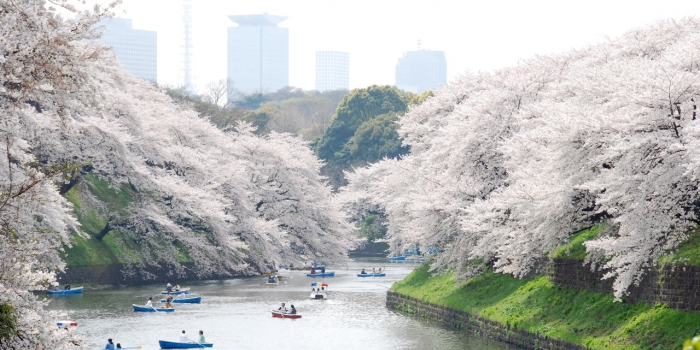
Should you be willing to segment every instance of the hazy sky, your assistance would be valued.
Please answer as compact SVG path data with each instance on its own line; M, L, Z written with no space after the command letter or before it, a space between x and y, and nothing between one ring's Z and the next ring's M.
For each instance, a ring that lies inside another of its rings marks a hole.
M350 87L354 88L377 84L393 84L395 64L405 51L415 50L419 38L423 49L441 50L446 52L448 81L467 71L490 71L516 64L519 60L539 54L557 53L601 42L608 37L616 37L631 29L664 19L700 16L700 2L693 0L579 1L509 0L455 1L430 0L412 1L376 0L326 1L258 0L253 1L193 0L193 16L196 84L200 87L211 81L226 78L227 27L236 25L226 17L230 15L266 13L290 17L279 26L289 28L290 48L290 85L310 89L314 88L315 50L343 51L350 53ZM136 29L158 31L158 83L177 85L181 78L182 2L178 0L125 0L118 11L118 17L131 18Z

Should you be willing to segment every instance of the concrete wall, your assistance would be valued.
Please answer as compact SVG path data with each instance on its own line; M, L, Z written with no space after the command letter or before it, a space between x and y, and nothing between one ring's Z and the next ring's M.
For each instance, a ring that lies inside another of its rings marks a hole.
M663 265L647 272L643 278L639 286L632 286L629 291L629 295L624 298L625 302L634 303L640 301L653 305L657 303L663 303L674 309L685 311L700 311L700 266L677 266ZM607 271L591 271L590 265L583 265L583 260L565 259L552 259L547 268L547 273L553 283L568 288L613 294L612 279L600 280Z
M515 328L465 312L430 303L423 302L416 298L389 291L387 295L386 306L391 309L396 309L449 324L454 328L474 333L526 349L576 350L587 348L585 346L525 331L521 329Z

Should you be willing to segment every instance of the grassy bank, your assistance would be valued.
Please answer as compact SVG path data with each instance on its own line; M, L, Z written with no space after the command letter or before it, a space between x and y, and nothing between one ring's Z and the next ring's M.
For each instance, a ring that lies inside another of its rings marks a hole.
M642 303L632 304L613 302L612 295L567 289L552 284L547 277L541 276L533 279L521 280L505 275L489 272L471 279L461 286L456 285L452 274L432 276L424 264L404 279L393 286L391 290L430 302L471 313L532 332L584 345L594 349L681 349L683 341L700 331L700 313L675 311L661 305L651 306Z
M89 173L80 178L83 186L75 186L65 193L66 199L73 204L74 213L81 225L81 229L88 237L82 237L76 234L71 247L64 247L63 257L68 267L131 263L143 262L142 255L142 245L137 244L127 233L111 227L120 222L128 222L130 214L128 210L128 206L139 199L136 190L127 184L113 186L107 181L99 179ZM181 262L190 262L187 250L181 242L175 244L178 251L177 260ZM159 245L173 244L157 236L152 241Z

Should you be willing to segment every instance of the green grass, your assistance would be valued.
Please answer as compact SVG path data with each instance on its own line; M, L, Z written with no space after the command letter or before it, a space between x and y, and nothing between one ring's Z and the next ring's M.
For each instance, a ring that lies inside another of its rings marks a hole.
M130 262L137 262L142 260L133 252L141 249L138 245L124 238L122 232L110 230L101 241L95 238L105 227L108 221L107 216L117 217L127 215L126 208L133 200L133 190L127 185L122 185L119 189L111 187L108 181L98 179L93 175L88 173L80 181L87 181L87 187L92 195L102 202L107 210L107 214L89 207L81 200L81 194L78 186L74 187L65 194L65 198L73 204L75 213L81 225L81 230L89 236L83 237L75 234L71 248L64 247L63 257L66 262L67 266L83 266L112 264ZM125 242L126 249L122 248L118 242Z
M585 345L594 349L680 349L683 341L697 333L700 328L700 313L684 312L669 309L664 306L651 306L642 303L630 304L614 302L612 295L567 289L552 284L547 277L542 276L527 280L520 280L508 275L499 274L488 271L481 275L473 278L461 285L457 285L452 274L447 274L432 276L425 264L393 286L391 290L430 302L461 310L532 332Z
M554 250L552 257L555 258L584 259L586 256L586 249L584 245L584 242L597 238L600 232L604 227L603 223L602 225L597 225L585 230L580 231L572 236L569 243L562 246Z
M690 233L688 238L685 242L681 244L677 251L673 254L669 254L660 258L660 264L671 264L676 263L696 266L700 266L700 232L696 231Z
M110 186L109 181L98 179L93 174L87 173L80 181L87 181L87 188L92 196L101 202L104 207L103 209L91 208L81 200L84 194L79 192L81 187L75 186L65 194L66 199L74 205L74 211L81 225L81 230L89 236L84 238L76 234L71 248L64 247L63 257L66 262L67 266L84 266L140 262L144 261L140 255L144 248L132 240L126 233L119 230L110 230L101 240L97 239L98 234L105 228L109 219L117 220L127 218L129 214L127 209L130 204L136 200L136 192L126 183L118 187ZM186 246L179 241L174 245L177 250L176 257L177 262L191 262L190 254ZM150 241L156 246L166 247L172 243L158 235Z

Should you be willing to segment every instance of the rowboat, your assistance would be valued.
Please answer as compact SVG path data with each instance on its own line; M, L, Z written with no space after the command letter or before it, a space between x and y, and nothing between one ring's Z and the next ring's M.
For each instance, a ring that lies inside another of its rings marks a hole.
M81 294L83 291L83 287L78 287L67 290L60 290L50 291L52 290L47 291L47 294L54 295L60 295L77 294Z
M268 282L270 281L266 282L266 285L269 286L277 286L279 283L275 281L276 282Z
M181 299L176 298L170 301L173 303L200 303L202 298L201 296L197 297L190 297L182 299ZM166 299L161 299L161 302L164 303L166 302Z
M184 288L179 291L173 291L169 293L172 295L178 295L183 293L186 294L190 294L190 288ZM162 291L161 294L167 294L167 291Z
M326 299L324 294L315 294L315 296L314 297L310 297L311 300L324 300Z
M275 310L271 310L272 314L272 317L279 318L283 318L298 319L302 317L300 314L294 314L282 313L279 311Z
M57 321L57 325L59 328L66 327L70 327L68 326L74 327L78 326L78 323L74 321Z
M134 313L135 312L173 312L176 310L173 308L158 308L141 306L133 304Z
M335 272L328 272L324 273L307 273L307 276L312 277L334 277Z
M363 274L357 274L357 277L386 277L386 274L384 273L367 273Z
M213 343L186 343L174 342L159 340L159 344L161 349L184 349L201 348L205 347L209 348L213 347Z
M394 257L389 257L388 259L391 261L402 261L406 259L406 256L396 256Z

